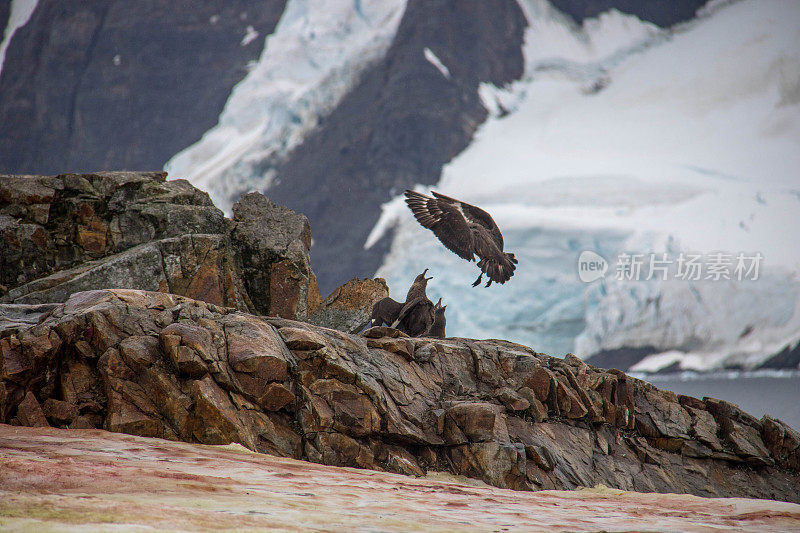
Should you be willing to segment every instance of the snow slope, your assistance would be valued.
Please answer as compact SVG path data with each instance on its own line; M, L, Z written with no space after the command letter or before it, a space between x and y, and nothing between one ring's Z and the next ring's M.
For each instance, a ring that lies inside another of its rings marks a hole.
M204 134L202 139L173 157L164 168L171 174L187 178L196 186L208 192L217 206L229 213L231 206L231 198L249 190L265 190L272 178L275 163L302 140L303 136L317 125L319 117L330 111L353 84L366 66L383 56L391 42L405 8L405 0L387 0L342 2L338 0L289 0L274 33L267 38L261 57L248 74L233 90L216 126ZM242 44L257 37L249 33L243 37Z
M481 96L493 117L479 130L471 146L445 167L438 190L488 209L504 232L507 248L519 258L517 273L506 285L486 289L469 287L478 270L444 249L430 232L419 227L399 198L389 203L366 245L371 245L392 225L397 229L389 256L376 275L386 277L395 297L401 297L414 275L429 266L435 278L429 285L433 300L441 296L448 305L448 335L509 338L553 354L571 351L585 357L603 349L651 345L671 356L653 356L654 369L678 361L686 368L702 369L735 363L751 366L800 336L800 14L800 3L789 0L754 0L712 3L696 20L667 31L614 11L576 26L541 0L520 1L530 23L525 44L526 74L521 81L508 88L482 87ZM632 253L666 252L673 258L682 251L763 254L760 276L756 281L614 280L614 261L623 250ZM609 275L587 285L577 277L577 257L582 250L594 250L612 263Z

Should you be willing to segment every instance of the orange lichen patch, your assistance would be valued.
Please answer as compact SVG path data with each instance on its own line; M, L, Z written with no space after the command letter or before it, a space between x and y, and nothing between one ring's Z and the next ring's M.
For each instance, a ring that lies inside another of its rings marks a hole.
M94 528L135 529L145 528L205 530L255 528L295 531L314 529L345 531L368 528L384 531L447 531L546 530L550 531L657 530L704 531L711 529L783 531L800 529L800 505L766 500L714 499L685 495L635 493L603 488L574 491L517 492L474 483L459 484L454 476L410 478L394 474L348 468L338 468L252 453L239 446L204 446L88 430L68 430L0 426L0 527L27 530L84 525Z

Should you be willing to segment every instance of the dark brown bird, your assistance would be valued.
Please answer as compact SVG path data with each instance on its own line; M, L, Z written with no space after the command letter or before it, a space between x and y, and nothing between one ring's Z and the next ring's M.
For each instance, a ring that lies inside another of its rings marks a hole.
M426 278L425 275L428 269L426 268L421 274L416 277L407 294L406 300L397 318L392 326L413 337L423 335L430 328L433 323L435 314L433 304L428 298L426 294L427 281L433 278Z
M433 198L411 190L405 190L406 201L419 223L424 227L431 230L447 248L467 261L474 261L476 254L480 259L477 264L482 271L472 286L476 286L481 282L484 272L489 278L486 287L495 282L503 284L513 276L518 262L513 253L504 253L503 248L503 237L499 228L487 212L477 207L432 191Z
M374 304L369 325L371 327L383 325L391 326L397 319L403 306L403 304L389 297L387 297L380 300Z
M434 307L434 319L431 326L424 336L431 337L444 338L446 337L445 330L446 323L445 314L446 305L444 306L441 305L442 300L441 297Z

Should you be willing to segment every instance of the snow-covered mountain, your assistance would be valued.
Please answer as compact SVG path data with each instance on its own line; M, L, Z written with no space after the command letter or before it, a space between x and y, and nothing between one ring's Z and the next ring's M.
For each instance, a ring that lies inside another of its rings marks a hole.
M0 119L11 126L0 132L0 171L23 173L164 165L172 177L189 177L227 211L240 193L256 189L310 217L314 239L312 263L324 293L353 276L384 276L398 299L416 274L428 266L435 277L428 292L448 303L448 335L508 338L554 355L572 352L602 365L654 370L676 364L685 368L752 367L800 338L800 7L793 0L677 0L672 2L615 0L422 0L332 1L208 2L190 14L167 0L157 0L149 10L116 0L103 5L63 5L55 0L14 0L6 17L5 65L0 73ZM399 194L408 187L439 190L490 210L520 262L516 275L504 286L471 288L478 269L453 255L414 222ZM707 270L719 252L729 259L730 279L677 280L678 258L699 253ZM643 257L646 278L649 257L669 259L667 279L616 280L620 253ZM604 278L584 284L578 276L578 256L591 250L609 262ZM736 255L761 258L757 280L735 280ZM70 53L58 53L61 42L71 42Z
M800 9L798 3L760 0L709 5L697 19L667 31L614 11L576 26L544 2L526 2L525 77L506 89L485 88L488 109L508 109L482 126L469 147L445 167L437 189L489 209L506 235L506 246L521 260L514 278L502 288L483 290L468 287L477 270L445 250L408 216L399 198L385 206L384 216L371 237L396 223L392 248L379 272L395 288L426 266L433 266L432 292L447 301L449 334L510 338L552 353L575 352L581 356L632 348L654 353L633 368L652 371L678 362L681 368L704 369L725 365L752 367L800 337ZM670 265L668 280L617 280L613 264L620 253L663 254L674 261L682 252L762 255L759 280L674 280L676 263ZM612 264L605 278L586 285L577 277L577 258L582 250L594 250Z

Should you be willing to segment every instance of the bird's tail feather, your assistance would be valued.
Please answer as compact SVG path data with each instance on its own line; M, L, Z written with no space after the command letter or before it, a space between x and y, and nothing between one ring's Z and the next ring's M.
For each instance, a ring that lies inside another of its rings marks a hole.
M513 276L518 262L513 253L504 253L503 258L499 261L493 258L482 258L477 264L480 269L494 282L503 284Z

